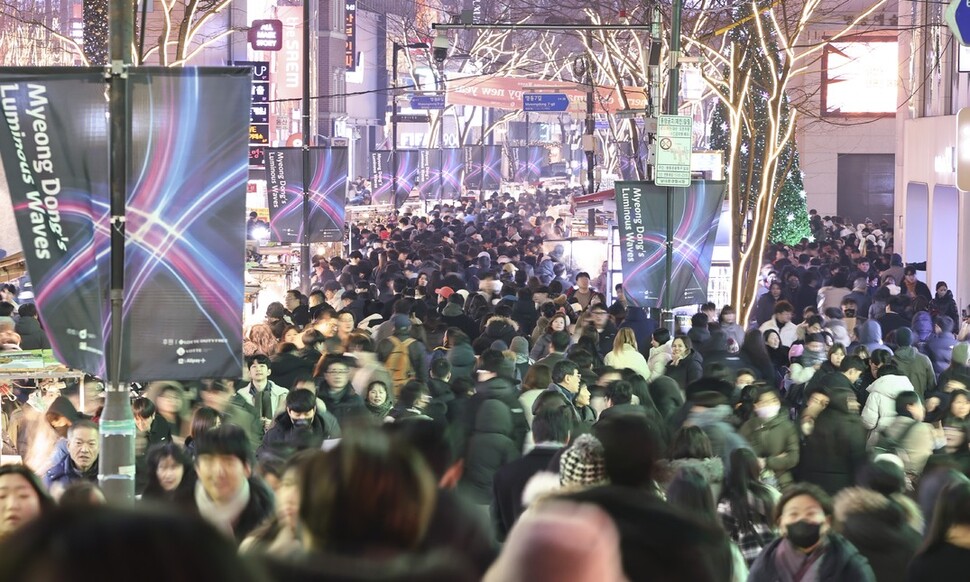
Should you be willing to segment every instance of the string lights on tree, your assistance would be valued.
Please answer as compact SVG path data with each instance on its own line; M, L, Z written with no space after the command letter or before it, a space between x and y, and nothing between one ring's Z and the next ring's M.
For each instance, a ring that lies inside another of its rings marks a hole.
M90 65L101 66L107 64L109 27L108 20L108 0L83 0L83 48L84 54Z
M796 12L784 3L753 0L734 6L730 25L719 29L713 21L719 11L701 11L686 42L688 50L699 52L704 62L703 78L718 100L710 121L710 147L725 150L731 217L732 276L731 304L737 309L740 321L748 321L756 299L761 266L769 244L773 242L795 243L810 236L805 192L795 139L798 111L789 104L788 89L792 78L804 73L825 45L848 34L884 4L886 0L877 0L841 29L819 42L810 42L807 32L821 5L821 0L805 0Z

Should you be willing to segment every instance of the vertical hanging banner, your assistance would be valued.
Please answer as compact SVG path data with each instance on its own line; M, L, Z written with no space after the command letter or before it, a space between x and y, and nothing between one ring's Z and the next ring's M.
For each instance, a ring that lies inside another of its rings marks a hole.
M310 243L343 241L346 195L349 179L349 158L348 149L344 147L330 148L311 147L309 153L309 221ZM303 199L304 181L302 148L272 148L267 151L267 190L269 202L271 239L278 242L295 243L302 242L303 230Z
M533 183L538 181L542 175L543 168L547 165L548 152L545 147L539 146L526 146L510 148L511 157L512 179L516 182L524 182Z
M104 378L108 327L108 213L109 205L107 104L105 100L103 70L88 68L44 68L0 68L0 106L4 118L0 126L0 154L28 269L35 291L35 301L57 359L69 366Z
M501 187L502 177L502 146L482 146L468 146L464 147L465 161L465 187L474 190L494 190Z
M662 308L666 289L665 254L667 203L666 188L647 182L617 182L615 187L624 290L633 304L645 307ZM694 181L686 192L677 189L673 197L673 271L671 277L673 307L706 302L710 267L724 194L724 182Z
M237 377L241 372L245 239L245 202L247 185L251 68L179 68L144 67L129 70L132 136L126 218L123 379L133 381Z
M643 307L660 307L662 303L662 290L665 279L665 229L657 230L652 225L658 217L662 222L666 215L662 207L659 212L656 206L658 200L665 206L664 189L647 182L616 182L615 190L624 292L632 304ZM648 213L658 213L656 217L648 217Z
M419 159L418 168L415 181L415 185L422 200L435 199L438 192L437 169L440 164L440 150L432 149L418 149Z
M397 195L392 195L393 183L393 150L378 150L371 153L372 200L374 204L395 204L397 200L405 200L417 184L421 155L419 150L398 150L397 155L398 165L397 178L398 182Z
M460 197L462 190L463 177L465 172L464 157L464 153L461 148L445 148L440 150L440 164L436 169L437 174L435 180L440 186L441 197L445 199L456 199Z

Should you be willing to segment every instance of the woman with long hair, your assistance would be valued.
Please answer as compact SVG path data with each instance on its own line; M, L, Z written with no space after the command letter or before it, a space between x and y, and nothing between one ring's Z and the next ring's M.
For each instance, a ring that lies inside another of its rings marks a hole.
M156 502L173 503L187 507L191 507L196 481L196 474L192 459L183 448L173 443L164 443L150 448L146 458L147 472L147 484L142 496L142 500Z
M218 411L209 407L203 406L196 409L192 416L189 433L185 440L185 450L189 457L194 459L195 455L195 442L204 434L210 430L217 427L221 424L222 416Z
M970 559L970 481L962 479L953 482L943 490L936 503L932 520L925 536L923 545L909 565L908 580L912 582L919 582L931 580L952 580L958 572L966 572Z
M16 464L0 466L0 541L12 535L21 527L55 508L55 502L46 489L39 478L27 466Z
M613 349L604 358L604 365L617 369L631 369L645 378L650 378L650 370L646 360L639 350L633 330L629 328L623 328L618 330L613 343Z
M780 495L778 491L761 482L759 475L761 470L758 458L750 449L740 448L732 451L728 471L717 507L717 513L725 529L731 538L739 547L748 566L752 564L763 548L775 539L772 518L775 502Z
M703 376L703 358L692 346L690 338L685 335L679 335L674 338L671 349L672 353L672 358L666 369L665 375L675 380L682 392L686 392L686 387Z
M258 323L253 325L250 329L246 339L243 343L243 355L247 357L258 354L269 356L275 354L278 341L270 325L263 323Z
M674 476L667 490L667 502L685 511L705 523L715 527L720 527L714 500L710 491L709 484L701 473L691 468L681 468ZM737 543L732 543L730 549L732 557L732 580L736 582L745 580L748 572L743 554L739 550Z
M681 469L688 468L697 470L706 480L710 489L712 499L719 499L724 477L724 463L720 458L714 455L710 439L698 426L683 426L673 436L668 451L666 466L668 478Z

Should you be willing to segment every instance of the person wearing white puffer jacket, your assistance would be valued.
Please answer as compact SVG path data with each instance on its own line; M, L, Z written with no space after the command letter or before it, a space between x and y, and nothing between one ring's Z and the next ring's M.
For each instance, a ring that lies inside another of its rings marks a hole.
M613 349L604 358L604 364L617 370L630 369L649 381L650 371L647 361L638 350L635 336L631 328L623 328L618 331L613 343Z
M651 346L647 360L647 364L649 371L649 377L645 377L649 383L665 375L667 366L672 359L672 337L669 331L665 328L658 328L652 333Z
M889 363L878 369L878 377L867 389L869 395L862 411L861 418L863 426L870 431L869 443L874 444L878 439L879 433L893 423L893 419L897 416L896 407L896 397L903 392L915 391L912 383L894 363Z

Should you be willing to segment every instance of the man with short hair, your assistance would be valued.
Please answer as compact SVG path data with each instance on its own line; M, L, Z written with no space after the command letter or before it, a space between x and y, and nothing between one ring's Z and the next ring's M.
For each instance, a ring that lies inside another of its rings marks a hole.
M284 300L284 304L294 325L302 329L305 326L311 321L308 308L303 302L303 294L297 289L292 289L287 291Z
M48 337L41 325L39 321L36 305L32 303L21 304L18 310L19 319L16 323L14 331L21 336L20 349L25 350L50 349L51 345Z
M289 391L285 401L285 410L275 417L273 425L266 433L257 454L259 458L267 457L278 459L286 459L296 452L308 449L319 449L325 439L340 438L339 425L335 417L328 412L317 399L313 391L301 388Z
M532 428L533 435L536 442L535 447L522 457L503 466L495 474L493 480L493 499L491 507L492 520L498 540L503 541L514 524L524 510L522 495L526 485L533 476L541 471L551 471L558 472L558 462L557 457L560 450L570 442L573 429L573 417L565 406L554 409L543 409L534 418Z
M196 440L196 470L198 477L194 493L194 504L200 516L225 534L239 543L267 518L273 515L275 502L272 490L260 479L252 475L252 456L248 441L242 428L231 424L223 424L200 435Z
M794 307L788 301L780 300L775 305L773 310L774 314L773 317L763 323L758 329L763 333L769 329L775 331L779 334L782 346L789 347L797 341L797 326L791 322L794 312Z
M600 303L589 308L589 314L591 318L590 325L594 326L599 335L599 342L597 348L599 353L599 357L602 358L613 349L613 345L618 329L616 325L610 317L608 312L605 306Z
M582 378L579 368L575 362L563 359L553 367L551 377L553 382L547 389L548 392L555 392L561 396L565 404L567 404L575 411L577 420L583 416L580 412L576 401L580 394L583 385Z
M327 356L322 363L323 381L318 385L317 396L325 405L327 410L335 417L343 429L346 422L358 416L363 416L367 412L362 398L355 391L350 381L351 367L350 369L351 360L345 356L332 354Z
M98 427L92 420L80 419L73 422L67 432L67 442L68 456L49 469L44 478L44 482L50 492L55 498L59 497L68 486L75 482L86 481L97 484L98 480L99 434Z
M571 302L578 302L584 310L588 308L594 292L590 285L590 275L586 272L579 272L575 278L576 286L569 290L568 297Z
M534 363L545 365L552 369L554 368L556 364L565 358L565 350L569 347L570 337L566 331L558 331L551 334L550 349L550 353Z
M275 415L284 410L287 389L276 384L269 378L272 372L270 365L270 360L266 355L258 354L248 358L250 378L250 383L237 391L233 398L238 403L243 403L255 410L256 418L261 420L259 434L251 435L255 442L261 442L265 430L269 428Z

